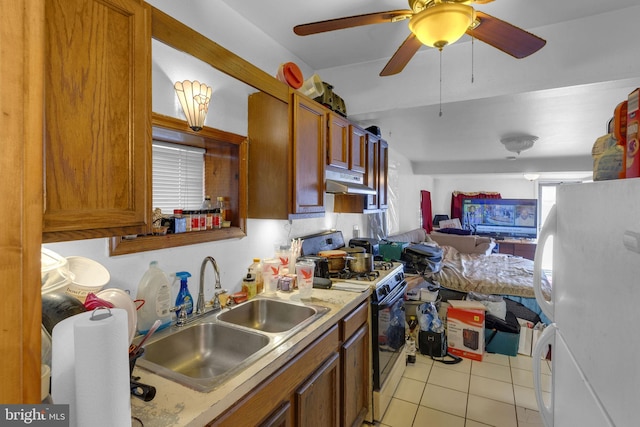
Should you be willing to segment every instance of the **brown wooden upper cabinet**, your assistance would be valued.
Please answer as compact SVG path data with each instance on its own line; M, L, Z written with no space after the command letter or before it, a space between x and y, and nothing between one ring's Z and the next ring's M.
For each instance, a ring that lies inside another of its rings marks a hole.
M350 166L350 124L348 120L341 116L332 112L328 112L327 155L327 165L347 170Z
M349 137L349 150L350 154L349 159L349 169L355 172L364 173L366 168L366 150L367 132L356 125L350 124L349 129L350 130Z
M150 220L149 191L150 186L151 112L150 94L151 76L151 29L149 8L141 0L50 0L45 3L45 56L44 193L43 242L111 236L115 234L134 234L143 231Z
M387 209L388 205L388 143L379 137L367 131L364 131L366 139L365 146L364 184L375 190L376 193L372 195L350 195L336 194L334 197L334 211L344 213L369 213Z
M262 92L254 93L249 98L248 134L249 142L249 161L248 210L250 218L275 219L290 219L323 216L325 211L324 204L324 176L326 157L327 116L325 107L292 91L289 104Z
M365 173L366 149L366 131L359 127L351 123L345 118L331 111L329 111L327 121L328 125L327 142L327 165L341 169L346 169L354 172L361 173Z

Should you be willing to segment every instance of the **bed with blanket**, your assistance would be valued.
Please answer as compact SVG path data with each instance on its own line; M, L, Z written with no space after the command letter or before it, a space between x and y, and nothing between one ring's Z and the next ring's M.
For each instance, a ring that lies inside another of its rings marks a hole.
M430 279L437 282L443 287L450 290L463 293L473 292L483 294L500 295L507 299L520 303L538 315L544 323L550 323L540 308L535 298L533 287L533 261L521 257L504 254L492 253L488 255L477 253L462 253L452 246L442 246L443 252L442 268L439 272L431 273ZM542 293L548 300L551 296L551 284L543 273L541 287Z
M467 236L436 233L427 234L423 229L416 229L408 232L388 237L387 241L401 241L440 246L443 250L441 268L437 273L429 273L425 278L441 285L440 295L443 301L450 299L462 299L470 292L502 296L507 303L508 309L512 311L519 317L535 322L535 315L544 323L549 324L550 320L544 315L535 298L533 287L533 261L521 257L504 254L492 253L495 242L489 238L471 235ZM551 297L551 283L543 273L541 289L546 299Z

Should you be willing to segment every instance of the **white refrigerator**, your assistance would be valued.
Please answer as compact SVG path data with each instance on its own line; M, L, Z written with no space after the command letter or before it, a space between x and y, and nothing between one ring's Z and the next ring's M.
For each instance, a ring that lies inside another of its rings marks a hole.
M567 426L594 427L612 426L627 427L640 425L640 178L582 184L568 184L557 187L556 203L540 233L536 252L534 282L539 284L542 255L547 238L553 235L552 301L545 301L540 290L536 289L536 297L543 310L554 323L545 329L534 349L534 380L539 409L545 426L563 427ZM546 352L549 343L552 348L552 383L551 398L544 401L540 387L541 379L540 359Z

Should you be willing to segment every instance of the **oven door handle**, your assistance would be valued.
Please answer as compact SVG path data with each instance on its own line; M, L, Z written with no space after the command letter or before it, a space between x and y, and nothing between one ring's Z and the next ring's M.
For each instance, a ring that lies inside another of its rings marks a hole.
M404 294L407 287L407 283L403 282L402 284L394 289L394 292L385 297L382 301L380 301L377 305L378 310L383 310L395 304L399 299L404 298Z

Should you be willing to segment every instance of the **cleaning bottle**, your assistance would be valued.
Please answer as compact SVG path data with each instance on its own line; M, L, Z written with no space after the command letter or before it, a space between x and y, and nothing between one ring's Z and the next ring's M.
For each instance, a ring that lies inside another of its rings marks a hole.
M193 299L189 291L188 286L188 277L191 277L191 274L185 271L175 273L175 277L180 278L180 289L177 296L176 301L176 306L185 305L186 307L186 312L188 316L192 314L193 310ZM175 315L179 317L180 311L181 310L177 310Z
M139 284L136 299L145 301L137 312L137 329L140 334L145 334L158 318L161 322L160 330L170 325L171 321L171 295L169 281L164 271L159 268L157 261L151 261L148 269L144 274Z

